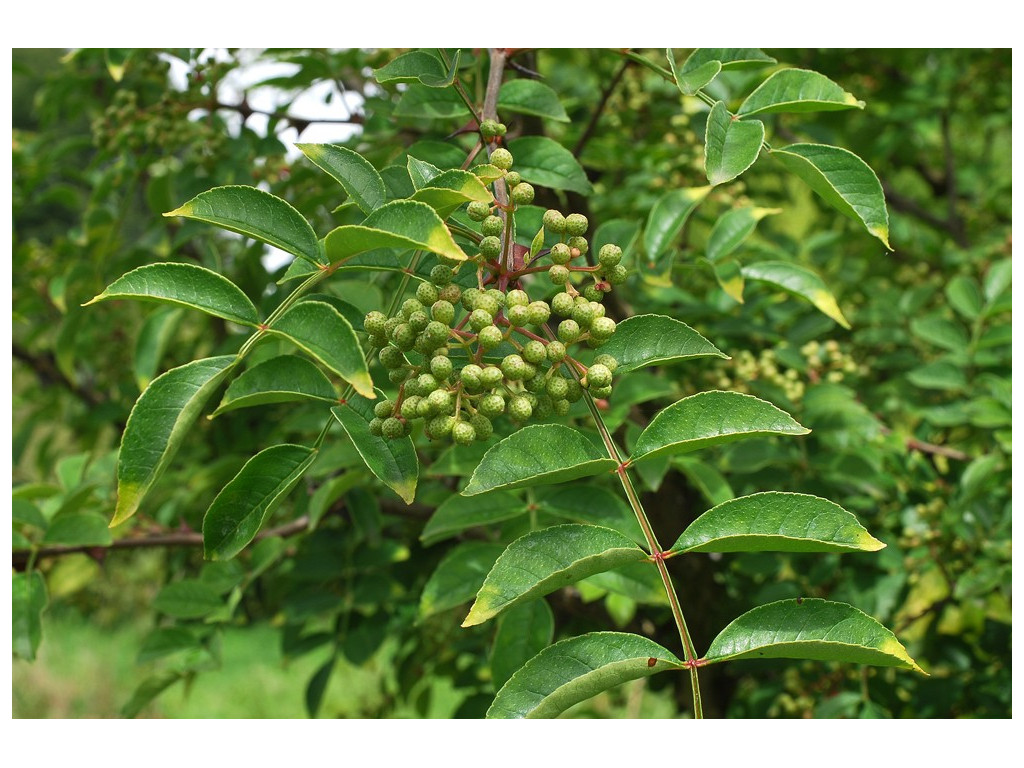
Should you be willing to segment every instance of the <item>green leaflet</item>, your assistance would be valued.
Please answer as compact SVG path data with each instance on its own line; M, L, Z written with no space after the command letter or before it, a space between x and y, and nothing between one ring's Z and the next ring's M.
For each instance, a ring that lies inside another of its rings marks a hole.
M766 492L733 499L712 508L691 523L671 548L672 552L794 551L802 552L857 551L877 551L885 546L860 525L855 516L833 502L814 496L794 493Z
M945 293L951 305L961 316L968 320L973 321L979 316L984 306L981 290L975 280L964 275L959 275L951 280L946 286Z
M571 152L553 139L542 136L525 136L510 141L507 146L515 158L514 170L518 171L524 180L550 188L572 191L585 195L591 194L593 189L583 169Z
M338 403L337 393L327 376L313 363L301 357L290 355L282 355L265 361L247 370L230 383L219 406L210 418L231 410L265 404L295 401L314 401Z
M693 71L711 61L717 61L721 62L723 70L757 68L777 63L777 60L767 55L759 49L753 48L698 48L693 51L684 63L682 70L685 73Z
M203 519L204 554L207 559L224 560L232 558L253 540L266 520L316 458L317 450L303 446L284 444L267 448L252 457L220 492L209 507Z
M343 146L332 144L296 144L295 146L305 154L308 159L340 183L350 197L366 215L385 203L386 196L385 187L380 175L368 161L356 152Z
M424 527L420 540L427 546L455 535L469 528L493 524L519 516L527 512L527 503L513 493L499 491L475 497L456 495L449 496L435 511Z
M44 544L52 545L85 546L108 546L114 541L108 525L104 517L98 513L88 512L71 511L57 514L50 523L42 540Z
M569 118L555 91L545 84L537 80L518 78L504 83L499 91L498 104L499 111L507 111L544 117L561 122L569 122Z
M372 401L359 396L353 396L345 404L332 408L332 413L342 426L366 465L376 477L393 490L408 504L412 504L415 494L419 469L418 459L411 439L407 437L396 440L387 440L369 433L369 423L373 417Z
M412 195L412 200L425 203L435 210L440 218L445 219L463 204L473 201L493 203L493 196L475 174L465 171L456 169L442 172L431 178Z
M861 223L891 251L889 243L888 216L882 186L873 170L855 154L839 147L817 144L795 144L782 149L776 149L771 152L786 168L804 181L829 204L850 218Z
M222 592L216 586L198 579L185 579L167 584L162 588L153 601L153 608L159 612L178 619L191 619L202 618L223 606Z
M724 183L736 178L749 168L757 160L764 138L765 130L762 122L758 120L734 120L723 102L718 100L712 108L707 118L705 142L705 169L707 178L712 186Z
M682 668L682 662L668 650L646 638L631 634L612 632L596 632L567 639L545 649L518 670L499 691L487 713L487 718L554 718L573 705L624 682L648 676L665 670Z
M374 77L379 84L419 82L432 87L446 78L446 71L444 65L437 57L424 51L410 51L399 56L382 67L374 70Z
M368 372L363 352L349 323L334 307L322 301L303 301L292 306L267 329L268 333L284 337L318 360L351 385L361 394L368 397L374 397L372 380Z
M465 542L454 547L440 563L425 585L420 601L419 612L421 619L456 607L471 600L503 548L500 544L480 542Z
M161 360L174 333L183 315L183 309L171 306L163 308L149 315L143 324L136 341L133 363L133 369L136 381L140 391L145 389L158 373Z
M933 314L923 317L913 317L910 321L910 330L914 336L928 343L953 352L960 352L967 349L969 342L968 334L962 325L938 315Z
M442 174L442 169L426 161L421 160L410 154L407 158L406 165L407 171L415 191L429 185L432 179Z
M720 262L711 262L705 259L704 261L712 270L717 283L728 296L738 303L744 303L743 296L745 285L742 269L738 262L731 258Z
M426 86L420 83L410 83L400 98L393 112L393 117L427 119L462 119L469 116L469 111L454 89Z
M589 525L566 524L532 532L512 542L497 560L485 580L468 615L461 625L467 627L482 623L521 602L545 595L590 576L628 564L645 560L648 555L629 539L616 531Z
M82 306L105 300L130 298L172 304L196 309L241 325L258 326L259 320L256 308L240 289L222 275L197 265L181 263L164 263L143 266L129 272L116 280L101 293Z
M325 256L331 264L338 264L358 254L382 248L403 248L424 250L456 260L464 260L468 257L455 242L443 221L427 203L411 200L397 200L379 207L367 217L361 225L345 225L332 230L324 239Z
M695 95L697 91L711 83L722 70L722 62L715 60L708 60L691 68L684 72L677 65L673 51L670 47L666 53L670 68L680 92L685 95Z
M742 278L766 282L779 287L793 294L807 299L818 309L843 327L849 329L851 326L841 311L835 298L821 278L813 272L801 266L781 261L764 261L741 267Z
M617 464L581 433L567 426L556 424L532 425L518 430L489 449L474 472L462 494L470 496L496 489L509 489L562 482L614 470Z
M847 604L812 598L799 598L779 601L753 609L730 623L714 640L705 657L708 663L744 658L790 658L848 662L881 666L894 666L923 672L892 632L863 612Z
M828 78L814 71L799 69L783 69L772 74L753 91L736 111L742 117L760 114L784 112L797 113L851 109L863 109L865 105Z
M754 231L759 221L769 215L780 213L782 209L769 209L750 206L744 206L728 211L718 218L708 238L706 249L706 256L709 261L714 262L734 252Z
M122 708L120 713L123 718L134 718L152 701L164 691L176 682L186 677L186 672L175 670L160 672L145 679L133 693L131 698Z
M132 516L146 493L163 472L209 397L226 376L237 360L236 355L225 355L192 362L166 372L153 381L136 402L129 417L122 439L117 468L118 490L116 510L110 525L115 526Z
M601 348L601 352L612 355L619 363L616 373L621 374L651 365L696 357L717 357L728 359L717 347L683 322L661 315L636 315L627 318L618 324L613 335Z
M537 501L540 511L573 522L594 525L612 529L638 543L645 543L645 538L634 513L621 496L599 486L590 484L578 484L551 487L537 493Z
M499 621L491 651L490 660L493 684L497 688L503 686L512 675L517 670L531 658L552 643L554 628L554 618L552 610L545 600L534 600L517 606L506 611Z
M735 392L707 391L683 399L658 413L637 440L629 462L633 462L666 454L686 453L709 446L729 442L752 435L775 434L802 435L810 431L799 424L788 414L770 403L750 395Z
M644 253L649 260L655 260L667 250L681 231L690 215L696 207L707 195L711 191L711 186L672 190L663 195L654 205L648 217L643 234Z
M48 599L45 581L42 575L37 570L30 573L18 572L12 573L12 601L11 606L12 650L14 657L31 661L35 659L42 636L41 616L47 605Z
M174 211L166 212L164 216L180 216L214 224L228 230L259 240L316 264L322 263L318 238L306 219L287 202L271 194L253 187L239 185L217 187L200 194Z

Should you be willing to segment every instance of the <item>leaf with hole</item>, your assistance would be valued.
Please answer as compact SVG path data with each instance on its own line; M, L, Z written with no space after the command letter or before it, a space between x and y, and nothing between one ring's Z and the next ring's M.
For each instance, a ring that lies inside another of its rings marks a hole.
M855 516L833 502L812 495L776 492L765 492L733 499L710 509L691 523L671 548L672 552L724 552L769 551L820 552L877 551L885 546L860 525Z
M518 430L489 449L474 472L462 495L471 496L497 489L508 489L565 482L614 470L617 463L599 449L582 433L568 426L557 424L545 424L526 427Z
M532 532L512 542L497 560L485 580L468 615L461 625L467 627L482 623L521 602L543 596L592 575L646 559L648 555L629 539L616 531L591 525L566 524Z
M820 277L805 267L782 261L765 261L751 264L741 268L742 278L769 283L797 296L807 299L819 310L843 327L849 329L850 325L840 309L834 296Z
M794 144L784 148L772 150L771 155L779 160L791 172L800 178L828 203L843 214L860 223L890 251L888 217L882 186L874 172L865 162L852 152L838 147L819 144Z
M386 192L382 178L375 168L357 152L342 146L333 144L300 144L295 145L308 159L335 179L345 190L353 202L367 215L386 201Z
M729 358L700 334L684 323L668 316L648 314L628 317L617 325L614 334L601 348L601 352L611 355L619 362L615 374L627 373L647 366L697 357Z
M721 184L736 178L748 169L757 159L764 139L765 131L763 123L758 120L736 120L729 113L724 102L718 100L712 108L707 119L705 141L705 169L707 178L712 186Z
M217 273L197 265L182 263L162 263L143 266L123 275L83 306L106 300L119 299L133 299L171 304L196 309L241 325L258 326L259 319L256 308L240 289L226 278Z
M367 369L363 353L351 325L338 311L328 304L320 301L305 301L295 304L276 320L267 332L287 339L318 360L351 385L361 394L368 397L374 397L373 383Z
M253 540L269 516L280 504L316 458L317 450L299 445L282 444L267 448L254 455L220 492L205 513L202 526L205 558L213 560L226 560L232 558Z
M154 380L135 403L122 436L117 468L118 484L116 509L110 526L120 524L134 514L145 494L167 467L208 398L224 379L237 361L236 355L225 355L192 362L166 372Z
M318 238L307 220L286 201L254 187L237 185L217 187L200 194L179 208L163 214L167 217L179 216L209 223L260 241L316 264L323 263Z
M773 434L788 435L802 435L810 432L788 414L770 403L753 396L736 392L706 391L685 398L659 412L637 439L630 462L653 458L660 455L686 453L752 436Z
M898 667L923 672L892 632L871 617L850 605L814 598L796 598L760 606L742 615L727 626L713 641L705 657L708 663L749 658L788 658L846 662L869 665Z
M673 653L645 637L617 632L595 632L561 641L543 650L517 671L499 691L486 714L487 718L554 718L572 706L620 684L664 671L682 668L682 663Z
M749 95L737 110L738 115L745 118L754 115L784 112L799 113L853 109L863 109L865 105L828 78L814 71L799 69L783 69L772 74Z

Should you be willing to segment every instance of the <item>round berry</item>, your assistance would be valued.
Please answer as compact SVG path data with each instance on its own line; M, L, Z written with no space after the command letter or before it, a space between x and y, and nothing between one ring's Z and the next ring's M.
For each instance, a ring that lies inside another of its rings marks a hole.
M372 311L364 317L364 328L367 333L376 336L380 336L385 334L385 326L387 319L385 315L378 311Z
M446 380L450 378L453 372L453 364L448 357L438 355L432 358L429 365L432 374L440 381Z
M604 364L594 363L588 370L587 375L588 387L604 387L610 385L612 380L612 373Z
M586 239L580 236L574 236L569 238L567 244L574 258L578 255L585 255L589 249L589 245ZM574 253L578 250L578 254Z
M402 315L406 320L415 312L424 310L425 308L421 302L413 298L411 298L404 301L401 309Z
M520 355L516 354L510 354L503 359L501 363L501 370L508 379L514 381L526 378L527 369L527 365Z
M491 138L497 136L498 126L497 120L487 119L481 122L479 126L479 131L484 138Z
M412 314L409 319L409 324L415 331L420 332L424 330L430 322L430 318L426 312L419 311Z
M605 317L599 317L594 319L590 327L590 334L596 339L607 339L611 337L615 330L616 326L615 322L611 318Z
M570 272L568 268L561 265L555 264L550 267L548 271L548 276L551 282L556 285L565 285L569 280L570 276Z
M520 184L522 180L520 174L514 171L510 171L506 173L505 178L506 183L510 189L515 187Z
M436 377L428 373L423 373L417 377L416 384L418 393L424 395L428 395L439 387L439 383L436 378Z
M395 439L403 437L406 433L406 428L403 422L397 418L391 417L383 421L382 428L382 436L387 439Z
M527 391L535 393L539 393L545 391L547 380L543 374L538 373L524 382L524 386Z
M455 303L459 302L462 291L459 285L451 283L439 289L439 299L446 301L454 305Z
M577 402L582 396L583 390L580 384L574 379L567 379L569 389L565 399L570 403Z
M572 259L569 247L564 243L556 243L550 250L550 256L554 264L559 265L565 265Z
M460 374L460 380L465 387L471 391L482 389L481 375L482 377L482 369L476 364L470 363L461 369Z
M417 286L416 293L416 298L425 306L429 306L439 299L439 293L438 289L434 284L427 282L422 282Z
M559 293L554 296L551 302L551 307L554 312L560 316L565 317L569 316L573 311L575 304L572 297L567 293Z
M477 340L480 345L484 350L488 351L493 349L500 345L504 338L503 334L499 328L493 325L490 325L479 330Z
M591 393L592 397L597 398L603 399L607 398L611 395L612 391L612 387L609 385L604 387L594 388L591 389Z
M526 361L533 364L538 364L542 362L546 359L546 352L545 345L541 342L536 340L532 340L523 346L521 353L522 358Z
M496 128L496 136L500 137L505 135L507 131L507 127L504 123L498 122Z
M534 409L534 414L540 418L547 418L553 413L553 401L548 395L543 394L538 397L538 402Z
M423 333L432 345L434 349L445 344L449 335L449 326L435 320L429 322Z
M392 340L399 349L406 350L411 349L415 343L416 339L416 331L407 323L403 323L397 326L392 336Z
M427 425L426 430L429 436L435 439L439 439L451 434L453 428L456 422L453 416L449 415L440 415L430 419Z
M510 400L508 407L508 411L509 415L513 420L521 422L529 419L533 412L533 408L528 398L523 395L517 395Z
M472 313L470 314L469 323L473 330L478 331L493 324L493 315L482 309L474 309Z
M490 207L487 203L479 201L474 201L469 203L467 210L467 214L471 220L479 222L484 220L490 213Z
M376 436L382 436L382 430L383 420L375 417L370 421L368 426L370 434Z
M433 342L425 332L421 332L416 338L413 349L423 355L429 357L433 355L434 350L438 345Z
M378 356L379 361L385 368L390 370L398 368L405 364L407 360L400 350L393 346L387 346L382 348Z
M547 359L551 362L556 364L562 362L565 358L567 353L565 345L559 341L552 341L547 345L546 352Z
M581 332L578 323L571 319L565 319L559 325L557 331L558 338L565 344L571 344L577 340Z
M585 215L574 213L566 217L565 222L565 233L571 236L580 236L584 235L588 228L588 221Z
M507 318L513 327L521 327L529 322L529 309L525 306L516 305L509 308L506 312Z
M583 292L584 297L591 302L595 303L603 300L604 293L598 288L594 284L586 286Z
M618 246L610 243L602 246L598 254L598 260L601 266L607 268L611 268L617 265L621 261L622 255L622 249Z
M478 288L473 288L471 287L462 292L461 297L461 302L463 306L468 312L475 308L474 304L476 300L482 293Z
M497 314L499 308L505 306L506 300L506 296L501 290L491 288L485 291L485 297L491 301L485 304L478 303L476 307L485 309L492 314Z
M430 276L430 281L439 288L451 283L454 277L453 270L449 267L442 264L438 264L431 269Z
M507 170L513 166L513 156L507 149L501 148L497 148L490 154L490 163L502 170Z
M485 416L491 418L495 418L501 415L505 409L505 403L504 399L500 394L492 393L484 396L480 401L478 408L479 412Z
M504 380L504 375L500 368L492 365L485 367L480 375L480 380L481 384L484 389L492 389L498 386Z
M569 401L564 399L555 399L553 402L553 409L555 413L560 416L565 416L569 413L570 407Z
M409 372L402 368L389 371L389 380L394 384L400 384L406 380Z
M419 403L422 398L418 395L407 395L403 401L400 411L402 418L408 421L418 418L418 413L417 408ZM405 391L408 392L408 385Z
M431 305L431 316L433 320L441 323L446 326L450 326L454 319L455 313L454 307L452 303L443 299L439 299Z
M553 209L548 209L543 216L543 225L549 231L555 234L561 234L565 232L566 220L562 213Z
M393 415L395 405L393 401L387 400L382 400L374 405L374 413L376 417L384 419Z
M500 236L504 228L504 223L500 217L493 215L489 215L482 223L481 230L485 236Z
M507 307L522 306L528 306L530 302L529 296L524 291L516 289L507 293L505 297L505 303Z
M524 182L514 187L510 196L513 203L517 205L528 205L534 201L535 191L531 184Z
M480 252L485 258L492 259L497 258L501 251L501 240L496 236L487 236L482 239L479 245Z
M530 304L528 308L528 323L538 326L542 325L548 321L551 311L549 305L543 301L535 301Z
M589 303L584 303L574 307L571 318L576 321L581 328L588 329L591 323L594 319L594 312Z
M606 274L607 281L613 285L618 285L623 283L627 279L628 273L627 269L623 265L619 264L611 268Z
M600 303L596 301L590 301L589 305L594 314L596 318L604 317L606 312L605 307Z
M603 365L613 373L614 373L618 365L618 361L611 354L600 354L595 359L594 363Z
M422 397L417 404L416 407L417 416L423 418L429 418L437 413L437 409L434 403L430 401L429 397Z
M489 419L480 413L477 413L470 418L470 422L475 432L475 438L478 440L485 440L493 434L493 426Z
M454 409L454 399L451 392L445 389L436 389L427 396L428 403L429 401L432 409L437 413L451 413Z
M561 376L556 375L548 379L546 385L546 391L553 399L564 399L569 392L568 380Z
M473 442L477 436L474 428L470 423L460 421L455 423L452 429L452 437L454 442L463 445L467 445Z

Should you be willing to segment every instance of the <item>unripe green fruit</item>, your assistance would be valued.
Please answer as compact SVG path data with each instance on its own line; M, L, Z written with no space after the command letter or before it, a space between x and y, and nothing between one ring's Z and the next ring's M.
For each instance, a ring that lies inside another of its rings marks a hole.
M393 415L394 413L394 402L389 400L382 400L374 405L374 413L376 417L384 419Z
M452 303L443 299L439 299L432 304L431 309L431 315L432 319L446 326L450 326L454 319L455 313L454 307Z
M552 341L547 345L546 354L548 360L553 363L559 363L565 358L567 353L565 345L559 341Z
M458 284L451 283L441 288L439 292L439 300L444 300L454 305L456 303L460 301L462 290Z
M514 289L506 294L505 299L506 306L510 308L516 306L528 306L530 302L528 294L524 291L518 289Z
M478 342L485 351L491 350L500 345L504 337L500 329L494 325L490 325L481 329L478 333Z
M471 391L476 391L482 388L482 384L481 380L482 374L482 369L477 365L471 363L462 368L460 372L460 380L465 387Z
M500 368L492 365L488 365L483 370L480 376L481 385L485 389L492 389L498 386L504 380L504 375Z
M478 412L470 418L470 422L475 432L475 438L478 440L485 440L493 434L493 426L489 419Z
M479 412L485 416L491 418L495 418L501 415L505 409L505 402L501 395L495 393L491 393L484 396L480 401L478 408Z
M598 255L598 260L601 266L608 268L614 267L621 261L622 255L622 251L620 247L613 244L609 243L602 246Z
M529 379L533 377L537 374L538 370L534 364L528 363L524 361L523 366L523 371L522 380L524 381Z
M439 299L439 292L437 287L431 283L423 282L418 285L416 289L416 297L418 301L425 306L429 306Z
M498 126L497 120L487 119L481 122L479 126L479 131L484 138L491 138L497 136Z
M513 203L517 205L529 205L534 200L535 192L533 186L528 183L522 182L513 188L510 196Z
M519 173L512 171L508 171L505 176L506 183L511 190L521 183L522 179Z
M389 380L394 384L400 384L405 381L409 374L409 372L402 368L389 371Z
M501 148L497 148L490 154L490 163L502 170L507 170L511 168L513 164L513 156L507 149Z
M497 258L501 251L501 240L495 236L487 236L482 239L479 245L480 252L485 258L492 259Z
M582 396L583 390L579 383L574 379L567 379L569 390L566 396L566 400L571 403L577 402Z
M444 389L436 389L427 396L427 400L429 401L434 412L441 413L451 413L454 409L454 399L452 393Z
M508 414L513 420L521 422L528 420L531 416L533 412L533 407L528 398L522 395L517 395L509 402L508 409Z
M430 321L430 318L425 311L417 311L410 316L409 320L409 324L417 333L425 330Z
M521 396L525 398L532 408L536 409L538 404L539 400L536 394L527 391L522 393Z
M474 304L476 300L483 292L476 288L471 287L462 292L461 297L461 302L463 306L468 312L475 308Z
M404 423L397 418L393 417L384 420L382 426L382 436L386 439L395 439L403 437L406 433L406 428Z
M596 339L607 339L611 337L615 331L616 325L613 319L606 317L600 317L594 319L591 325L590 330L591 335Z
M594 285L587 285L583 292L583 296L591 302L598 302L603 301L604 293Z
M417 393L424 395L428 395L439 387L439 383L436 378L436 377L428 373L423 373L416 378L416 385Z
M547 322L550 316L550 307L546 302L540 301L535 301L530 304L528 308L528 323L539 326Z
M427 357L431 357L437 345L429 337L425 332L420 332L416 338L413 347L414 350Z
M589 387L604 387L610 385L612 381L612 373L607 367L599 363L595 363L589 367L586 377Z
M404 321L404 317L400 313L394 317L388 319L385 324L384 331L386 336L390 338L393 333L395 328Z
M478 302L475 308L482 308L495 315L501 307L505 306L506 298L504 293L497 289L491 289L485 290L485 296L490 302L483 304Z
M578 323L571 319L565 319L559 325L557 331L558 338L565 344L571 344L577 340L581 332Z
M507 309L506 314L510 324L514 327L521 327L529 322L529 309L525 306L516 305Z
M504 228L504 224L501 218L494 215L490 215L482 222L481 229L482 233L486 236L500 236Z
M591 389L591 396L595 398L608 398L612 393L612 387L609 385L604 387L594 388Z
M594 312L589 303L575 306L570 317L577 322L582 329L586 329L590 327L591 322L595 319Z
M523 346L521 353L523 359L530 363L537 364L543 362L546 358L546 352L545 345L541 342L536 340L532 340Z
M452 429L452 437L454 442L458 444L467 445L473 442L476 437L475 429L471 424L459 421L455 423Z
M623 265L619 264L611 268L605 275L608 282L614 285L622 284L628 278L628 271Z
M567 241L567 245L572 253L573 250L578 250L580 255L585 255L589 249L589 245L586 239L581 236L573 236Z
M381 348L388 344L388 337L382 334L369 334L370 347Z
M490 213L490 207L487 203L479 201L474 201L469 203L467 210L467 214L471 220L479 222L484 220Z
M507 131L507 127L504 123L498 122L496 129L496 135L500 137L505 135Z
M568 415L570 408L570 404L568 400L564 399L555 399L553 402L553 409L556 415L563 416Z
M565 226L566 220L562 213L553 209L548 209L543 216L543 226L549 231L555 234L562 234L565 230Z
M385 327L387 320L386 316L382 313L378 311L371 311L364 317L364 328L368 334L375 336L385 335Z
M606 312L604 305L596 301L591 301L589 304L596 318L604 317Z
M379 418L373 418L369 423L368 427L370 434L378 437L382 435L382 430L383 420Z
M430 362L430 368L431 372L439 381L443 381L449 379L453 372L453 364L448 357L438 355L432 358Z
M430 419L427 425L427 429L429 436L435 439L443 438L451 433L456 422L453 416L449 415L440 415Z
M569 280L570 276L570 272L568 268L561 265L555 264L550 267L548 271L548 276L551 282L556 285L565 285Z
M404 301L402 305L402 315L406 320L415 312L420 311L424 311L425 308L423 304L416 299L411 298Z
M423 333L433 346L434 349L445 344L449 335L449 329L447 325L435 320L429 322Z
M493 324L493 315L482 309L474 309L472 313L470 314L469 323L473 330L478 331Z
M559 265L566 265L571 259L571 253L569 247L564 243L556 243L550 250L550 256L554 264Z
M614 373L618 366L618 361L611 354L600 354L595 359L594 363L603 365L613 373Z
M568 380L561 376L556 375L548 379L546 385L546 391L553 399L564 399L569 392Z
M538 402L534 409L534 413L537 417L542 418L550 417L553 411L553 402L549 395L543 394L538 397Z
M607 343L608 338L601 338L590 336L585 340L588 348L595 349L600 347Z
M417 404L416 409L418 417L423 418L429 418L437 413L437 409L434 403L432 403L428 397L422 397Z
M565 222L565 233L571 236L581 236L585 234L588 228L588 220L584 215L577 213L573 213L566 217Z
M547 380L543 374L538 373L524 382L524 386L527 391L535 393L539 393L545 391Z
M418 395L407 395L403 401L401 408L401 417L407 421L410 421L418 417L417 407L422 398Z
M399 349L408 350L412 348L416 340L416 331L407 323L403 323L397 326L392 336L392 340Z
M516 354L510 354L503 359L500 367L506 378L513 381L526 379L527 365L520 355Z
M551 302L551 307L554 312L560 316L565 317L569 316L572 312L575 306L572 296L567 293L559 293L554 296Z
M440 288L451 283L454 277L453 270L449 267L442 264L438 264L433 267L430 273L430 281L436 286ZM423 302L426 303L433 303L431 302Z

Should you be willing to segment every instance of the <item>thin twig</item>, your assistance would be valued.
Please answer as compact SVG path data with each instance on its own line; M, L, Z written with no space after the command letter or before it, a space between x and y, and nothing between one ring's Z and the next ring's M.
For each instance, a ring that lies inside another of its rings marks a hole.
M572 151L573 155L578 158L586 145L592 137L598 122L612 94L632 62L628 59L624 59L610 81L605 87L597 106L592 114L588 123Z

